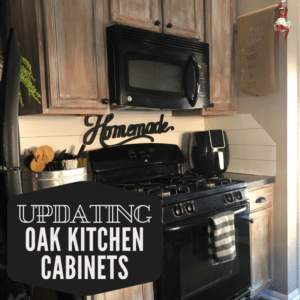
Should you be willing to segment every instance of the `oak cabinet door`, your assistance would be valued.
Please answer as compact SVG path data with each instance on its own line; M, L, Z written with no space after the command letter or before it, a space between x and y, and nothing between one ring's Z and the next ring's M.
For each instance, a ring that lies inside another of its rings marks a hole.
M49 87L48 97L48 102L49 108L71 108L100 109L105 107L101 100L107 97L107 78L105 69L105 56L103 15L102 4L102 0L87 0L83 1L79 0L43 0L44 10L46 50L47 75Z
M163 3L164 32L170 34L181 35L185 37L196 38L200 40L200 41L204 41L204 5L203 0L164 0Z
M130 287L113 291L100 294L86 297L86 300L129 300L127 299L134 300L154 300L153 288L153 284L154 283L151 282L144 284Z
M110 22L117 23L149 29L154 31L161 32L162 27L161 10L161 0L110 0Z
M203 116L224 115L232 115L236 113L236 37L235 28L237 15L236 14L237 4L236 0L204 0L205 14L205 31L204 29L205 42L209 44L209 59L210 63L209 67L210 77L210 104L214 106L205 108L186 111L173 111L172 116L186 116L199 115ZM169 1L173 6L173 0L167 0L166 3ZM173 26L168 32L172 32ZM182 1L174 1L176 3Z
M20 115L37 115L41 114L54 115L72 115L103 114L109 113L109 104L102 99L108 98L108 79L106 63L106 48L104 18L104 4L102 0L11 0L12 22L17 32L21 54L31 63L33 75L36 79L35 85L41 96L41 105L28 96L27 91L22 92L25 106L20 109Z
M250 241L251 273L251 293L252 295L256 293L260 290L268 286L273 278L274 259L273 224L273 207L267 208L250 214L250 219L252 223L250 223Z
M137 300L143 300L142 287L142 285L137 285L139 286L135 286L117 290L105 293L105 300L124 300L128 299Z
M208 115L213 114L217 111L227 111L227 114L234 114L236 109L236 49L235 33L236 15L236 0L205 0L206 12L206 41L210 46L210 103L214 104L214 108L206 108L204 114Z

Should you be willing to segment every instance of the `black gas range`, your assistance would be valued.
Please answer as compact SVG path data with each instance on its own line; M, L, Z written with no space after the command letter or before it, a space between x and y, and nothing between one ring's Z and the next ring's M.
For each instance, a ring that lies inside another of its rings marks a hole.
M182 153L177 145L159 144L133 144L101 149L89 152L89 158L92 168L94 181L141 193L153 195L161 199L163 240L162 248L163 256L163 274L155 285L155 299L161 300L178 299L186 300L191 299L239 299L241 295L249 296L250 278L249 220L248 190L246 182L219 177L207 178L198 175L192 170L181 173L181 165L184 161ZM214 266L209 265L208 261L207 238L207 229L210 216L229 210L235 213L235 234L237 257L231 262Z

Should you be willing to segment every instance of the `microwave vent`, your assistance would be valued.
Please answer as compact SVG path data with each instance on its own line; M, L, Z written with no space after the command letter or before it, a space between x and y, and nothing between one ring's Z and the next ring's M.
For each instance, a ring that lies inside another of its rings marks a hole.
M133 27L126 26L120 25L114 25L116 32L116 36L119 41L130 42L137 44L153 47L156 47L176 50L196 52L204 54L208 54L209 50L209 44L200 42L194 39L184 38L176 36L165 34L153 32L146 30Z

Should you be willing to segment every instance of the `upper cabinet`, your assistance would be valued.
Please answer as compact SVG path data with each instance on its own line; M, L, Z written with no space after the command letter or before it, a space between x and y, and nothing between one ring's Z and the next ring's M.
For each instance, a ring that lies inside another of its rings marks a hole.
M180 35L185 37L196 38L200 40L200 41L204 41L204 5L203 0L163 0L163 16L164 32L170 34Z
M198 39L202 41L204 40L204 0L187 0L185 1L179 0L109 0L110 23L118 23L148 29L159 32L184 36Z
M110 0L110 21L114 23L119 23L139 27L148 29L160 32L162 31L162 25L161 0Z
M236 109L236 58L236 44L235 40L236 36L235 32L236 16L236 0L206 0L206 42L210 44L210 103L214 104L214 108L208 108L203 111L203 115L210 115L219 114L220 111L225 112L224 114L234 114Z
M236 35L235 31L236 21L236 4L237 6L236 0L205 0L205 37L206 35L205 41L210 45L210 65L209 69L210 73L210 104L214 106L211 107L186 111L173 111L173 116L200 115L230 115L236 113Z
M192 38L209 43L210 47L210 101L213 107L184 111L173 111L173 115L226 115L235 113L236 87L235 43L236 5L236 0L87 0L11 0L12 19L13 25L16 29L20 45L21 55L31 63L33 75L37 79L35 84L42 97L42 106L33 99L29 98L26 91L21 89L25 106L19 110L21 115L36 115L40 114L57 115L65 114L70 115L96 115L109 113L108 72L107 68L106 27L116 23L134 26L168 34L172 34Z
M32 66L33 75L37 80L35 84L42 97L42 105L27 97L27 93L23 90L24 107L20 109L20 115L33 114L105 114L109 112L109 105L105 100L108 96L108 88L107 69L105 57L105 47L103 15L103 2L99 0L43 0L29 0L25 2L21 0L11 0L13 25L17 30L20 47L21 55L28 59Z

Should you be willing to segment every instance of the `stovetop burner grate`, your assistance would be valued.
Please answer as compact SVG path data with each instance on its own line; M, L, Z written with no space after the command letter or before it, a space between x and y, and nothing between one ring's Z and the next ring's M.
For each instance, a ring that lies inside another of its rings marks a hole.
M163 176L157 179L154 179L150 181L129 183L120 184L116 184L113 186L142 193L156 196L162 199L164 198L186 194L193 192L201 192L202 190L215 189L233 184L236 184L230 179L221 177L207 178L202 177L191 171L187 171L186 173L182 174L171 174Z

